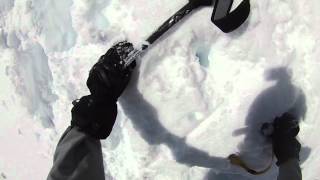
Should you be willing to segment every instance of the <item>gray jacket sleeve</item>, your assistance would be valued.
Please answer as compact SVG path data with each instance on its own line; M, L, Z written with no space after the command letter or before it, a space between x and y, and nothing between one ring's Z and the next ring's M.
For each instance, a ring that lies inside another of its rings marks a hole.
M302 180L302 176L300 167L298 159L292 158L294 159L290 159L286 162L282 163L279 167L279 175L277 180Z
M100 140L97 140L89 136L84 133L79 131L78 127L68 127L64 133L59 141L54 155L54 159L53 166L46 180L87 180L91 179L96 180L105 180L102 153Z

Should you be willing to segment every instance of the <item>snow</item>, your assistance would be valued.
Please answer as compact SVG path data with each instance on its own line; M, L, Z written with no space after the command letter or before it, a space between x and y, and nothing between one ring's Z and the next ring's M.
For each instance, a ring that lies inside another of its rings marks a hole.
M152 179L156 180L173 179L211 179L215 180L230 179L248 180L253 179L276 179L277 167L273 166L271 170L262 176L251 176L242 170L229 164L226 157L238 151L251 166L262 169L271 160L270 147L257 132L259 125L289 110L297 114L301 121L299 138L303 147L300 153L304 180L315 180L319 177L320 159L319 127L320 85L319 60L320 50L317 46L320 40L319 8L320 4L319 0L300 1L286 0L280 1L270 0L268 1L252 1L252 10L248 21L236 31L229 34L224 34L210 22L212 8L204 8L197 11L170 31L138 60L138 64L128 88L119 102L119 112L116 124L110 137L102 142L106 175L106 179ZM167 0L80 0L76 1L36 0L0 0L0 111L1 115L0 128L0 179L18 180L27 179L41 180L45 179L52 165L54 149L62 133L70 122L70 111L73 100L89 93L85 83L90 68L111 45L120 40L127 39L138 45L167 18L184 5L186 0L173 1Z

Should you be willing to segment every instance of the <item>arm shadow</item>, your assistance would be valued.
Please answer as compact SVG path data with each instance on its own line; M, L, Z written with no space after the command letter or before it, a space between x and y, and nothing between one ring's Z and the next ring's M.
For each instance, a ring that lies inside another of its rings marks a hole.
M186 143L185 139L178 136L168 131L161 123L158 117L157 111L155 109L151 104L147 102L143 96L137 88L138 71L137 73L136 71L132 78L130 85L124 93L122 98L120 99L120 103L124 111L127 116L132 122L134 127L138 132L143 139L149 144L154 146L163 144L167 146L171 151L174 156L175 160L180 163L189 166L195 166L209 168L211 173L220 172L228 172L225 174L231 173L229 162L225 157L215 157L210 155L204 151L191 146Z

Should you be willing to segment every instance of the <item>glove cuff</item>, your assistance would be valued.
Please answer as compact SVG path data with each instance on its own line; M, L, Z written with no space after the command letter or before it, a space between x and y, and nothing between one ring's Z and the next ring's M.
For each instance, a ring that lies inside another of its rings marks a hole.
M278 159L278 161L276 163L277 166L279 166L284 163L291 159L298 159L299 161L299 155L291 155L289 156L289 155L284 158Z
M301 147L301 145L296 138L291 138L293 139L288 139L278 142L274 144L274 151L276 156L278 160L276 163L277 166L279 166L283 163L284 163L290 159L294 158L299 160L299 154Z
M105 139L109 136L111 132L116 119L117 113L117 106L116 101L103 99L98 99L94 96L90 95L82 97L78 102L74 102L74 106L71 111L72 115L71 126L75 126L79 127L80 131L84 132L89 135L97 139Z

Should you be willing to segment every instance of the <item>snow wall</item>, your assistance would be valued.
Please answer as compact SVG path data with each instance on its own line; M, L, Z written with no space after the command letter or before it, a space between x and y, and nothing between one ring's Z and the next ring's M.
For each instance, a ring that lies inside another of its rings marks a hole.
M229 154L238 152L253 168L263 168L270 160L270 146L258 133L259 126L288 110L295 113L299 117L301 129L299 137L302 145L301 160L304 180L315 180L319 178L320 161L319 122L320 92L320 51L318 47L320 40L320 0L301 1L289 0L275 1L251 1L252 10L248 21L237 30L229 34L224 34L210 22L212 8L205 8L197 11L171 30L145 54L138 61L138 65L129 86L119 102L119 113L112 134L106 141L102 140L106 179L129 180L149 179L154 180L174 179L183 180L227 180L276 179L278 167L274 166L269 172L260 176L252 176L240 169L229 164L226 158ZM72 101L88 93L85 83L90 68L105 51L118 41L127 39L137 45L141 42L165 20L183 6L188 1L153 0L0 0L0 145L0 180L19 180L25 179L40 180L45 179L52 165L54 149L62 133L70 123ZM236 1L234 6L240 3Z

